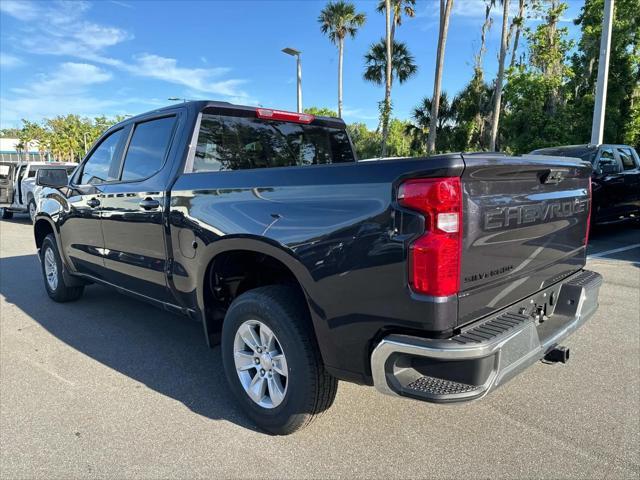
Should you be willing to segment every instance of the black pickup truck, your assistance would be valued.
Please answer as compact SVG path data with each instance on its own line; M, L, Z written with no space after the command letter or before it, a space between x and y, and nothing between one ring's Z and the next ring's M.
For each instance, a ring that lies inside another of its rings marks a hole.
M374 386L380 391L430 402L459 402L480 398L539 359L567 362L569 351L559 343L588 319L597 308L601 275L584 270L588 231L591 165L578 159L506 156L499 154L457 154L358 162L342 120L217 102L195 101L150 112L115 125L102 136L69 180L57 170L40 170L36 181L45 188L38 205L34 231L47 293L55 301L76 300L88 283L103 284L201 322L209 345L219 344L228 382L242 408L262 429L282 435L300 429L333 403L338 379Z

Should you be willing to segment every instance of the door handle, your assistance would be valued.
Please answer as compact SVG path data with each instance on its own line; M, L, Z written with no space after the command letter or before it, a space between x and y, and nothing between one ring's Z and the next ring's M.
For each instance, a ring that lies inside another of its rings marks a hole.
M99 206L100 205L100 201L96 198L92 198L87 201L87 205L92 208L95 208Z
M139 205L142 208L146 210L155 209L159 207L160 205L159 201L151 198L146 198L140 202Z

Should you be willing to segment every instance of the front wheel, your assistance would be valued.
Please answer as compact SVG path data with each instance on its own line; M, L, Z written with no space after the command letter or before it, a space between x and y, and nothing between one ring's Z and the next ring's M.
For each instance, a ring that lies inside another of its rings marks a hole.
M306 426L315 418L330 407L336 395L337 380L328 374L323 365L304 300L297 290L284 286L267 286L248 291L235 299L227 312L222 328L222 358L226 376L232 390L246 414L261 428L269 432L280 435L289 434Z
M44 238L40 252L41 266L44 279L45 288L50 298L57 302L66 302L78 299L83 294L84 286L67 286L62 271L63 265L57 247L54 235L50 234Z
M33 223L35 222L36 210L36 204L33 198L29 202L28 206L28 210L31 221Z

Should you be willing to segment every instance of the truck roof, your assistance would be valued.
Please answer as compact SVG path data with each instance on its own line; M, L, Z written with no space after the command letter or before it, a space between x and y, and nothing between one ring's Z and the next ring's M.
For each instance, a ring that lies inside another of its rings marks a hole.
M235 104L223 101L207 100L193 100L184 102L180 104L174 104L154 110L148 111L119 122L119 124L126 123L145 117L151 114L167 112L174 110L178 107L185 107L192 111L199 112L207 108L219 108L232 110L249 111L255 112L257 108L276 108L274 107L269 107L242 105ZM337 128L345 128L345 122L340 118L314 115L315 121L319 120L327 126L331 126Z

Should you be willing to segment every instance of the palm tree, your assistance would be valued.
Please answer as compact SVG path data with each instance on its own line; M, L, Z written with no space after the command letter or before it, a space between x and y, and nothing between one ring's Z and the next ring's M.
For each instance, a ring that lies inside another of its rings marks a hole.
M386 62L386 47L385 40L381 39L380 41L371 45L369 50L365 55L365 71L363 75L364 79L377 85L381 85L385 82L387 60ZM417 72L417 66L405 43L401 42L394 42L392 49L392 75L391 82L393 82L393 77L397 78L400 83L403 83Z
M501 0L503 7L501 45L499 56L499 67L495 85L492 117L489 146L489 151L495 151L501 105L501 101L505 68L505 61L509 43L508 26L509 6L510 0Z
M338 45L339 58L338 73L338 117L342 117L342 108L343 104L342 97L343 55L344 49L344 40L347 35L354 39L358 29L364 24L366 20L365 14L356 12L355 4L341 0L333 2L329 2L321 12L318 18L323 33L327 35L331 42Z
M389 130L389 122L391 114L392 60L391 16L391 5L390 0L385 0L385 60L385 96L381 114L382 132L381 153L381 157L387 157L387 141Z
M526 8L526 0L519 0L519 4L518 13L511 24L509 36L511 37L511 31L515 30L515 34L510 64L510 68L515 66L515 64L517 57L517 52L519 44L519 40L524 23L524 16Z
M431 122L427 144L427 152L430 153L435 150L436 132L436 128L439 111L439 103L446 42L447 38L450 14L453 4L453 0L440 0L440 15L439 30L438 45L432 102L431 117Z
M418 106L414 107L411 117L415 121L407 126L406 133L412 136L414 140L414 145L424 146L431 126L432 98L426 96ZM439 114L436 123L437 134L441 134L446 128L450 128L456 122L457 114L457 97L450 101L446 92L441 92L439 99Z
M395 39L395 30L396 26L400 26L402 23L402 17L403 13L408 17L413 18L415 15L415 6L416 0L390 0L393 17L391 25L391 44ZM381 13L385 13L385 0L382 0L378 3L377 12Z

